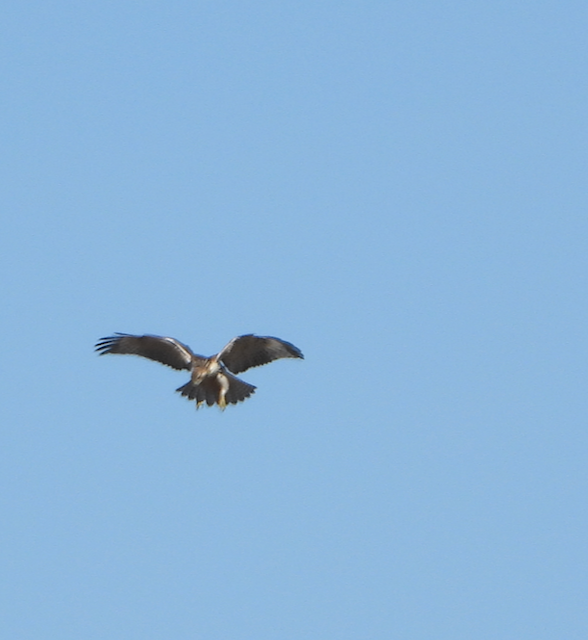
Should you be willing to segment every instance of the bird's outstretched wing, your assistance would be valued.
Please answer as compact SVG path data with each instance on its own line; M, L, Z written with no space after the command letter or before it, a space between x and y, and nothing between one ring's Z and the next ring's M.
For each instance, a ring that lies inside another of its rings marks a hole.
M281 358L303 358L301 351L291 343L274 337L262 337L249 334L232 339L217 356L232 373L237 374L250 368L266 364Z
M98 341L95 347L97 352L101 355L108 354L129 354L141 356L150 359L179 370L185 369L190 370L192 362L200 358L193 353L190 348L173 338L150 335L136 336L122 333L118 333L113 336L102 338Z

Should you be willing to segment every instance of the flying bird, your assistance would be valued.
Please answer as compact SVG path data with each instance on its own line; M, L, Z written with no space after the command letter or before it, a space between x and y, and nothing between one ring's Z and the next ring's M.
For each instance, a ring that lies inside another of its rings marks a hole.
M208 357L194 354L188 346L173 338L150 335L139 336L121 333L100 339L94 347L99 355L112 354L128 354L141 356L158 362L178 370L188 370L191 374L191 380L175 390L190 400L195 400L198 408L205 402L209 406L216 404L224 410L228 404L235 404L246 399L255 392L256 387L234 376L252 367L260 366L282 358L303 358L301 351L291 343L274 337L262 337L249 334L233 338L218 354Z

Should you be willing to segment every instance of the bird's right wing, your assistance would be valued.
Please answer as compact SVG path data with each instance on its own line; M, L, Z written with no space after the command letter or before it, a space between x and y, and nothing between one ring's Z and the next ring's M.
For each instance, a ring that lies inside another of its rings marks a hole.
M102 338L98 341L95 347L97 352L101 355L108 354L128 354L141 356L150 359L179 370L185 369L190 370L192 362L199 357L194 354L189 347L172 338L150 335L136 336L122 333L118 333L113 336Z
M232 373L237 374L253 367L260 366L281 358L303 358L301 351L291 343L274 337L264 337L247 334L235 338L228 343L218 355L218 357Z

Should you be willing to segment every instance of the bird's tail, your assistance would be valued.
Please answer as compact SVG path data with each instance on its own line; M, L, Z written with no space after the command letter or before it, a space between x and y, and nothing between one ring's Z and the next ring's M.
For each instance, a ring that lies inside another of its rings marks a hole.
M224 372L222 376L228 383L228 389L220 376L208 376L198 383L190 381L176 390L183 396L196 401L197 407L201 406L205 401L208 406L218 404L221 409L225 408L227 404L235 404L246 399L255 392L256 387L243 381L227 372Z

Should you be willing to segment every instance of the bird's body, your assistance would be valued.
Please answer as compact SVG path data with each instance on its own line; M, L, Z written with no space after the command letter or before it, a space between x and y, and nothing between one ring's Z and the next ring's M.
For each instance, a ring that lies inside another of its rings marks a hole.
M272 337L262 337L249 334L234 338L216 355L209 357L194 354L190 348L173 338L150 335L138 336L118 333L113 336L100 339L96 345L96 350L101 356L108 353L138 355L161 363L178 370L187 370L191 372L191 380L176 390L184 396L197 402L197 408L205 402L209 407L217 403L222 410L229 404L234 404L247 398L254 393L256 387L241 380L234 375L253 367L262 365L281 358L303 358L301 351L291 343Z

